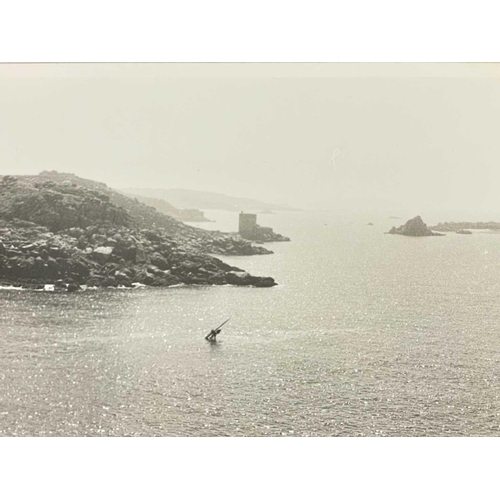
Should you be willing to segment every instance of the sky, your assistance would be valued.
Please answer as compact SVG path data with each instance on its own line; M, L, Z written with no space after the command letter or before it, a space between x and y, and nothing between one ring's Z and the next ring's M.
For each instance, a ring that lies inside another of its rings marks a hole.
M500 199L497 192L500 181L500 64L194 64L0 64L0 174L36 174L44 170L55 170L97 180L116 188L181 188L211 191L312 209L376 209L420 213L425 210L455 210L500 212Z

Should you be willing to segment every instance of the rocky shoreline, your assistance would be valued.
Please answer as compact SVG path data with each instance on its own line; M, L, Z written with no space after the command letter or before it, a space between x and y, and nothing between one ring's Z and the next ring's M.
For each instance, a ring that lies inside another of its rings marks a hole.
M124 195L102 183L78 177L72 174L45 171L37 176L0 176L0 217L9 220L15 218L31 221L54 230L76 226L81 227L101 222L109 222L116 225L124 225L140 229L161 230L173 238L188 251L192 251L220 255L248 255L273 254L271 250L255 245L237 235L192 227L158 211L154 207L148 206L131 197Z
M269 231L263 231L259 233L254 237L246 236L244 238L250 241L260 244L279 242L290 242L290 238L274 232L271 228L261 228Z
M113 191L95 190L63 180L61 184L44 178L35 183L31 177L26 183L21 177L5 176L0 183L0 285L42 289L47 284L53 284L55 288L71 291L77 290L84 286L98 287L169 286L182 284L193 285L227 285L269 287L276 285L274 278L253 276L208 254L237 255L250 255L272 253L245 240L222 233L193 228ZM132 210L112 202L117 198L124 204L133 204Z

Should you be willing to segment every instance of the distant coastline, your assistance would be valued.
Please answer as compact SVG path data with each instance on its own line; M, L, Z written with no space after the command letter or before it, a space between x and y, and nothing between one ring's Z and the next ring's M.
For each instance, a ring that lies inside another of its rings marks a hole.
M488 222L443 222L429 228L437 231L448 232L456 232L462 230L491 230L496 231L500 230L500 222L495 222L492 221Z
M278 204L265 202L253 199L226 195L219 193L186 189L169 189L147 188L128 188L120 190L130 196L138 195L165 201L181 209L212 210L222 210L234 212L249 211L267 211L271 212L280 211L296 211L301 210L296 208Z

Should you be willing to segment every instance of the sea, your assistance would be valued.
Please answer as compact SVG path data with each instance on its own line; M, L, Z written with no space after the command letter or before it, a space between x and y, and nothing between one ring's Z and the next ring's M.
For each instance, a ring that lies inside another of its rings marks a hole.
M500 436L500 233L475 231L472 235L449 234L445 237L412 238L385 234L393 225L400 225L415 214L407 214L398 220L379 215L329 211L292 211L259 215L259 223L291 238L291 242L267 244L274 254L246 257L223 257L224 261L256 275L273 276L279 285L270 289L227 286L180 286L169 288L106 289L69 293L0 289L0 436L470 436ZM237 231L237 213L206 211L209 218L216 220L198 227ZM203 336L229 318L216 343L208 343ZM427 224L454 218L422 215Z

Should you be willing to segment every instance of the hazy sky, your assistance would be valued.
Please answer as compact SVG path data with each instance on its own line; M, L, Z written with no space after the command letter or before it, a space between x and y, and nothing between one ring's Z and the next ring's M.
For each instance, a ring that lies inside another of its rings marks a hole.
M0 65L0 174L35 174L45 169L69 172L104 182L113 187L156 187L206 190L285 203L306 208L371 207L420 212L425 209L500 210L500 137L500 67L486 64L434 65L356 65L278 64L216 65L71 65Z

